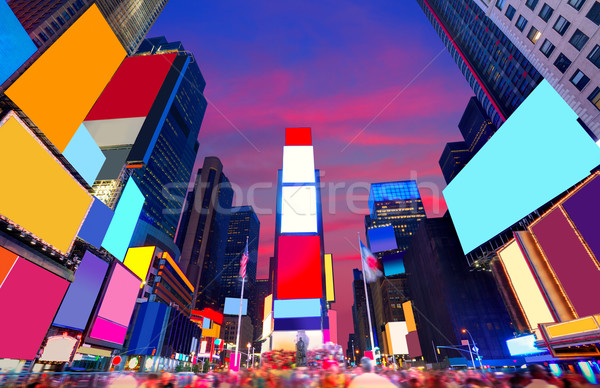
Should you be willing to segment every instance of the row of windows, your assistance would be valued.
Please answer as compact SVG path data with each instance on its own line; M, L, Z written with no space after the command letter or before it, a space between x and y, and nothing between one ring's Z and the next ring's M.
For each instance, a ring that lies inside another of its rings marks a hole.
M33 40L37 47L41 47L43 43L48 41L50 36L52 36L60 30L61 26L64 26L69 19L76 14L77 10L78 11L84 7L84 4L82 0L75 0L71 5L66 8L66 11L62 11L62 15L57 16L55 20L49 22L49 26L44 27L44 31L38 32L38 37L34 37Z

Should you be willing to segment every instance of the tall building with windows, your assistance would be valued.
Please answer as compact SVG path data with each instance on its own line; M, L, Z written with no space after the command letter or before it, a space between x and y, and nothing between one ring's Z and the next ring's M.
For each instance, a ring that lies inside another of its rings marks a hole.
M192 303L193 309L200 310L206 307L216 309L220 308L220 280L221 274L219 264L223 264L227 241L233 192L230 182L223 172L223 165L217 157L205 157L202 168L198 170L194 188L187 196L185 210L182 214L179 228L176 237L176 243L180 249L181 255L179 262L181 268L195 288L195 293Z
M474 2L496 26L504 33L572 108L597 139L600 135L600 28L600 2L595 0L478 0Z
M446 183L449 183L462 169L469 161L473 155L469 151L467 143L463 141L458 142L450 142L446 144L439 161L439 164Z
M494 125L498 127L508 118L543 78L517 47L507 37L473 0L416 0L426 15L472 88L477 98Z

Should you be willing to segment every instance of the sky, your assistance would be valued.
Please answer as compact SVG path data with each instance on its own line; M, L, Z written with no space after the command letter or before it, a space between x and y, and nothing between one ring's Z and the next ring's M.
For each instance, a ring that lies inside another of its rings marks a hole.
M261 222L259 249L258 278L268 276L268 260L273 254L277 170L281 168L285 127L311 127L315 154L315 167L321 171L325 251L333 254L336 298L333 308L338 311L338 342L345 347L352 329L352 268L360 268L357 232L364 238L364 215L368 214L367 200L369 183L413 179L417 180L428 217L440 217L447 210L441 193L445 185L438 162L446 142L462 140L457 125L473 93L415 0L359 2L316 1L306 2L172 0L167 5L147 37L164 36L170 41L181 41L188 52L193 53L207 83L205 94L208 106L199 137L200 147L196 165L200 166L205 156L218 156L224 164L224 171L236 189L234 205L253 204Z

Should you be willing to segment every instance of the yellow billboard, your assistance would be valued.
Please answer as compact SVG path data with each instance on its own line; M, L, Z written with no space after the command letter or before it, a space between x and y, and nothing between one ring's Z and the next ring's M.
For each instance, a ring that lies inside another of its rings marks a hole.
M412 332L417 330L414 315L413 309L411 301L407 301L402 304L402 308L404 312L404 315L407 326L408 332Z
M11 111L0 123L0 163L4 166L0 170L0 180L4 188L0 191L0 215L9 219L62 252L68 252L92 201L92 197L70 174L54 156L42 145L31 131Z
M125 51L95 4L93 5L27 69L7 90L6 94L36 125L61 153L62 153L126 55Z
M325 264L325 268L326 290L326 294L327 302L335 302L334 276L333 273L333 261L332 254L324 254Z
M143 281L139 288L143 288L149 269L155 254L156 246L148 246L146 247L139 247L129 248L125 257L123 264L127 267L136 275Z

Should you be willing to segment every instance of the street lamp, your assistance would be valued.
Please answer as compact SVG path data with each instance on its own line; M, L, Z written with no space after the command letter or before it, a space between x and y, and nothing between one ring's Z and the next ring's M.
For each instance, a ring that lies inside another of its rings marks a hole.
M467 333L469 336L473 345L473 349L476 353L478 360L480 364L480 368L483 373L483 368L481 360L479 354L478 350L479 350L475 343L475 342L470 332L466 329L462 329L462 333ZM473 355L471 349L471 345L469 344L469 352L470 352L473 365L474 368L477 369L473 359ZM467 338L467 342L469 343L469 340Z
M247 355L247 368L249 368L250 358L250 350L251 344L249 343L247 343L247 350L248 348Z

